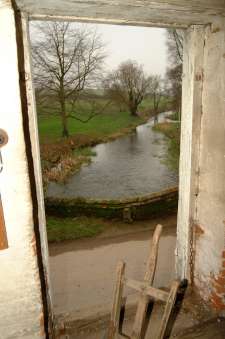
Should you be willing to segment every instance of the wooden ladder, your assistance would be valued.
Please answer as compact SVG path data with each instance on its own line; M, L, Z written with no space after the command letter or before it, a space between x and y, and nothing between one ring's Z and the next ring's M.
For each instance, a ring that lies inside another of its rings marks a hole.
M165 306L164 311L159 328L158 333L155 339L164 339L169 321L176 299L180 283L179 281L174 281L169 292L152 287L153 284L157 263L159 242L162 231L162 226L157 224L150 247L150 252L147 263L146 273L142 282L131 279L127 279L125 276L125 262L119 262L117 268L117 276L110 322L108 332L106 338L111 339L125 338L132 339L144 339L145 334L144 328L146 323L147 311L150 300L157 300L165 302ZM133 327L131 336L128 336L122 333L120 323L121 311L123 304L123 290L125 286L127 286L139 292L139 299Z

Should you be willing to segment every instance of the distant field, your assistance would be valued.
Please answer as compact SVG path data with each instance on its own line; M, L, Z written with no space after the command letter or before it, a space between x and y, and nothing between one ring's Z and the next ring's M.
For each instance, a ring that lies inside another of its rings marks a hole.
M117 112L119 113L108 114L97 116L91 120L87 123L83 123L70 118L69 121L69 131L71 136L78 133L89 135L95 137L102 137L110 134L115 133L124 128L130 127L142 122L143 120L138 117L131 117L128 112ZM43 116L39 117L38 122L39 126L39 130L41 142L49 141L49 142L58 140L61 136L61 121L59 116L55 115L47 116L48 117ZM83 114L82 118L88 117L88 115Z
M86 123L81 122L72 118L69 118L69 132L71 136L75 134L85 134L94 137L103 137L120 131L125 128L134 126L139 124L143 122L143 119L139 117L133 117L127 112L121 112L115 109L115 107L111 107L111 109L109 108L101 114L96 116ZM41 142L53 142L61 138L61 120L59 114L53 107L49 113L50 114L44 114L38 109L38 122L40 138ZM90 115L88 107L85 110L85 106L81 113L75 115L83 120L87 119Z
M102 114L96 116L87 123L84 123L69 117L69 132L71 136L77 134L84 134L93 137L104 137L119 132L124 129L132 127L142 123L144 119L140 117L132 117L129 112L125 111L120 112L119 108L114 105L111 105L106 108ZM57 105L50 105L44 113L41 107L37 107L38 115L38 122L40 138L41 142L53 142L59 140L61 137L61 121ZM75 115L83 120L87 119L90 114L91 106L82 101L82 110L76 109L79 113ZM140 111L152 108L152 103L150 99L145 99L140 107ZM101 99L99 104L103 107L107 101ZM165 103L165 99L162 102L162 110ZM71 111L68 106L68 111Z

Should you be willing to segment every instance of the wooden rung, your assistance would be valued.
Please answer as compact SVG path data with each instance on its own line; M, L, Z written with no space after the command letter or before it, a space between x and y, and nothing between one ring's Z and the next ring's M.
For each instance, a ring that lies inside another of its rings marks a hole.
M144 277L144 281L141 282L136 280L125 278L125 263L121 262L118 264L116 285L114 295L114 299L111 316L109 330L106 337L108 339L117 339L118 337L126 339L142 339L145 337L147 326L147 322L155 300L166 302L163 315L159 328L158 334L155 339L164 339L168 335L169 325L169 321L176 301L178 290L180 286L180 282L174 281L169 292L152 287L156 269L158 253L159 241L162 230L162 225L157 225L150 247L150 254L148 258L146 272ZM122 326L124 318L123 299L122 294L125 286L129 287L139 292L140 296L138 304L132 332L130 337L122 332Z
M157 225L154 233L152 241L150 244L150 254L147 263L146 268L146 272L144 278L144 282L148 283L150 287L152 285L154 280L157 263L158 255L158 250L160 237L162 230L162 225ZM141 339L145 321L147 310L149 299L149 297L142 293L141 293L137 308L137 312L136 314L132 332L131 337L133 339Z
M119 334L120 336L120 338L129 339L131 339L131 337L125 334L121 333Z
M169 295L169 293L165 291L149 286L145 283L141 282L131 279L125 279L125 285L133 289L157 300L164 301L162 302L167 302Z

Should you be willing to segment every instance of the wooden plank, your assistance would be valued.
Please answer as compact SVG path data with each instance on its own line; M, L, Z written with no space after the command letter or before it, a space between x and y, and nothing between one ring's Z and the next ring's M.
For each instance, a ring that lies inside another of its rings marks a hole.
M162 230L162 225L157 225L156 229L154 233L152 241L150 244L150 253L147 264L147 268L144 279L144 282L147 282L150 286L153 284L155 273L157 263L158 253L159 241ZM141 339L142 337L145 320L149 299L150 298L143 293L140 295L140 299L138 303L137 312L136 314L132 332L131 337L133 339Z
M161 322L159 333L156 339L164 339L165 337L167 326L175 303L178 290L180 284L179 281L174 281L171 288L167 302L165 307L163 316Z
M50 0L40 0L36 1L26 0L17 0L16 3L21 10L29 13L32 18L42 18L40 16L57 17L62 19L66 17L75 18L80 21L93 19L114 23L128 24L155 25L159 24L162 26L167 25L187 27L193 24L206 24L212 22L214 17L217 15L225 16L225 8L223 0L210 0L206 1L202 0L183 1L175 0L156 0L152 1L140 0L94 0L63 0L65 1L56 0L53 2Z
M0 197L0 250L7 249L8 247L8 243L6 231L5 224L3 209L1 198L1 195Z
M125 285L129 287L136 290L137 291L147 295L150 297L154 298L154 299L166 302L168 298L169 294L169 293L159 289L146 285L146 283L141 282L131 279L125 279Z
M183 71L182 106L181 137L180 167L179 168L179 196L178 217L177 236L176 269L177 275L179 279L190 278L189 262L191 234L192 226L190 221L195 220L196 206L196 199L198 195L199 161L202 112L202 93L204 77L203 63L204 59L205 29L203 26L195 26L187 29L184 36Z
M117 268L117 277L114 295L114 297L112 309L110 322L109 329L107 336L107 339L114 339L118 333L119 331L119 323L120 313L122 302L122 297L124 284L125 264L124 262L119 262Z

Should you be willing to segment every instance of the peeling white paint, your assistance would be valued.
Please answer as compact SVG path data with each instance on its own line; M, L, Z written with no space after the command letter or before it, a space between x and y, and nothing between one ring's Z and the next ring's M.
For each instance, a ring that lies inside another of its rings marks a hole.
M204 234L200 236L196 243L196 262L195 266L196 272L199 281L210 289L210 275L216 276L222 268L222 253L225 249L225 226L224 222L225 218L225 160L224 156L225 152L225 60L223 57L225 50L225 21L218 21L214 27L209 26L206 30L204 61L204 79L202 105L202 120L201 137L200 160L199 167L200 171L199 184L199 193L196 206L197 212L196 219L203 230Z
M42 312L42 299L40 287L39 273L37 263L37 258L32 245L35 243L33 228L33 218L30 188L23 130L18 68L14 13L8 3L0 0L0 44L1 48L0 59L0 72L1 76L0 87L1 104L0 107L0 121L1 127L8 133L9 139L8 143L2 150L2 154L4 166L3 172L0 175L0 186L9 246L7 250L0 251L0 272L1 276L0 283L0 338L44 338L41 334L42 327L40 323L40 319Z

